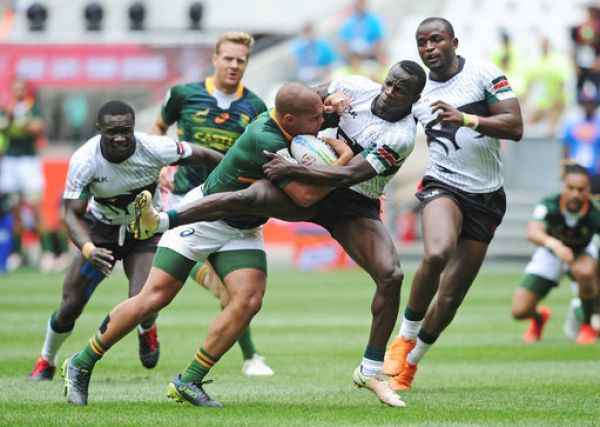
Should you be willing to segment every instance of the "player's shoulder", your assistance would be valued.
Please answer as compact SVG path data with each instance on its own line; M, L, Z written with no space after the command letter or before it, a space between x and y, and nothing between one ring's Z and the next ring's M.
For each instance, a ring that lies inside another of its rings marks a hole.
M490 61L482 59L466 59L463 69L468 75L472 75L487 79L492 79L500 77L506 74L501 70L494 64Z
M71 157L71 162L75 162L79 161L84 162L88 162L94 159L99 152L100 148L100 135L96 135L91 137L74 152Z
M549 211L550 212L560 212L560 202L561 194L559 193L554 193L556 194L551 194L544 197L540 200L538 204L546 206L546 207Z
M182 83L172 86L169 90L171 97L186 97L194 93L201 91L205 91L205 87L203 82L188 82L186 83Z
M244 86L243 99L251 104L260 112L266 111L267 107L265 103L261 97L260 97L253 91L246 86Z
M357 91L366 91L379 88L380 86L379 84L364 76L358 75L350 75L335 79L330 83L329 88L330 93L340 90Z

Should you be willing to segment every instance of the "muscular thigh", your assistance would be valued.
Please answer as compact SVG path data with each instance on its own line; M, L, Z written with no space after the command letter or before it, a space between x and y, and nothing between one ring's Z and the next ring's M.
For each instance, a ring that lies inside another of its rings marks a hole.
M355 262L369 273L372 277L377 278L388 273L400 264L400 260L391 236L381 221L367 218L340 218L333 231L332 235L341 245L348 254Z
M129 295L130 297L139 293L143 286L149 274L150 268L151 268L155 253L153 250L149 252L144 252L134 253L125 257L123 260L123 264L126 276L128 277L129 283Z

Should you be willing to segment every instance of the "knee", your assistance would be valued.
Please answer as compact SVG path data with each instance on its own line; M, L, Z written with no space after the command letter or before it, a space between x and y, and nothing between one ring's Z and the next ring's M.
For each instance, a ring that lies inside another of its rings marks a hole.
M430 249L425 253L423 260L423 264L425 264L429 270L434 269L432 270L440 271L444 268L448 261L450 257L450 250L442 247Z
M143 292L133 297L138 299L143 303L139 305L142 307L141 311L145 314L150 315L159 311L170 303L174 297L171 293L164 290L156 290L148 293Z
M395 264L393 267L386 271L378 281L378 287L384 294L389 295L399 295L400 291L404 278L404 274L399 264Z
M235 299L236 300L231 299L228 306L236 310L238 318L250 319L259 312L262 306L263 296L262 292L254 292Z
M511 314L514 320L520 320L525 319L531 317L530 310L526 309L524 306L518 305L513 305L511 309Z

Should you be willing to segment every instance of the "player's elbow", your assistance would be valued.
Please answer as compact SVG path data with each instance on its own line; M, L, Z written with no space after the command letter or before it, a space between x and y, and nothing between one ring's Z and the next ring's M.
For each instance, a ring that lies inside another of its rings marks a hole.
M521 140L523 135L523 126L521 122L520 124L512 128L512 134L510 138L512 140L516 142Z

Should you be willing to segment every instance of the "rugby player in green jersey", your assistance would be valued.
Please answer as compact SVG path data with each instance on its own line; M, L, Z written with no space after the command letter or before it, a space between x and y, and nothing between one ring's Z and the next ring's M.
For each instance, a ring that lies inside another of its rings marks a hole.
M99 329L82 351L66 360L63 367L67 400L73 404L86 405L90 377L95 364L109 348L129 332L142 320L147 318L169 304L179 291L196 262L208 259L214 261L214 254L219 253L222 257L216 270L224 269L230 300L209 327L204 343L186 369L169 384L168 396L179 401L186 401L196 406L222 406L219 402L210 398L203 389L204 379L209 370L246 330L251 319L260 309L266 285L266 260L261 228L267 217L252 215L224 215L224 221L201 222L169 231L163 238L149 276L140 294L125 301L113 309L101 324ZM203 186L188 194L182 202L182 206L206 194L242 189L265 177L262 167L269 159L262 151L287 153L291 137L300 134L317 134L324 121L323 114L324 107L321 97L313 90L296 82L282 86L277 93L274 110L264 113L250 125L225 156L222 165L215 168ZM290 198L299 206L309 206L324 196L331 189L281 179L274 184L283 190L282 195L289 210L290 205L297 210L303 210L290 202ZM352 157L352 150L340 140L328 139L339 155L338 164L346 164Z
M177 123L177 133L180 139L223 153L230 149L250 122L267 109L263 101L241 83L247 66L254 39L247 33L230 31L220 36L216 43L212 61L214 68L214 74L203 81L176 85L168 90L161 109L150 130L152 134L165 135L172 124ZM183 198L186 193L204 183L212 169L203 166L178 166L174 176L170 167L162 170L160 180L161 190L169 191L169 207L175 207ZM216 272L211 263L207 261L195 266L190 276L219 299L222 307L229 303L229 293L223 281L227 272L219 268ZM244 359L242 373L246 375L274 375L273 370L266 364L262 355L258 354L249 327L238 340ZM221 266L220 255L215 254L214 265Z
M583 313L583 320L576 339L577 344L593 344L596 340L596 333L590 324L594 299L597 293L597 273L598 247L596 242L600 228L600 212L595 207L590 198L590 181L588 171L578 164L567 165L562 192L544 198L535 208L527 229L527 238L538 247L525 269L525 274L519 288L515 291L512 304L512 315L517 320L530 319L530 325L523 337L527 343L541 340L543 328L550 317L550 308L542 306L538 308L538 303L557 285L566 273L577 282Z
M401 408L406 404L392 389L383 372L383 356L398 313L400 290L403 278L399 257L393 242L380 217L379 198L385 185L400 168L414 146L416 126L410 113L413 104L418 98L426 79L423 69L414 61L401 61L391 68L383 84L377 84L363 77L353 76L337 79L318 90L326 106L339 114L338 131L357 153L346 167L326 166L305 167L285 161L287 149L264 154L273 160L263 166L263 170L273 182L278 183L283 179L297 179L308 183L340 187L333 190L311 209L303 209L291 203L287 195L268 181L262 179L244 190L225 176L217 177L214 182L224 182L225 186L209 189L212 194L169 212L159 214L150 208L147 194L138 195L139 204L133 231L144 238L156 231L200 220L217 220L238 213L275 216L284 219L294 219L289 213L295 214L297 219L308 220L325 227L355 261L369 273L376 286L371 306L372 318L369 339L361 362L352 375L354 383L373 392L383 404ZM213 192L239 189L232 192ZM231 173L233 177L245 174ZM212 174L207 184L216 176ZM186 230L180 227L174 230Z

